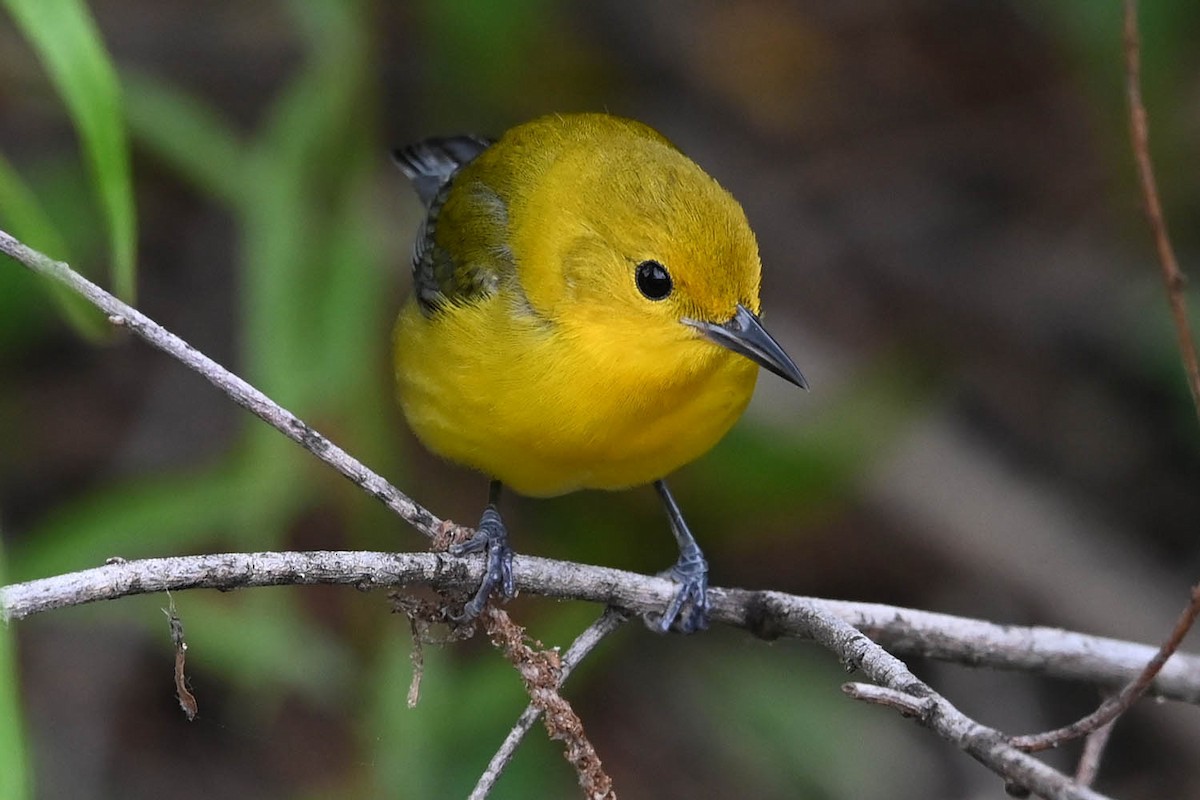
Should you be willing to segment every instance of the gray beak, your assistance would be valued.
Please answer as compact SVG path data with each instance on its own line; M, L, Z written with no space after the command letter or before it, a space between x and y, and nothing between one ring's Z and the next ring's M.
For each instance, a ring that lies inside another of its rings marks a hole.
M681 322L697 329L711 341L748 358L768 370L805 390L809 388L806 379L795 364L778 343L763 327L757 316L739 303L736 313L729 321L719 324L685 318Z

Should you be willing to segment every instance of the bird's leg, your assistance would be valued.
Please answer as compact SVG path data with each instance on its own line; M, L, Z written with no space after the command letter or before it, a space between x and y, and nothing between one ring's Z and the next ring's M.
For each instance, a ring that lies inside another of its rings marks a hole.
M707 597L708 565L696 541L683 518L679 508L664 481L659 479L654 485L661 498L681 554L676 564L664 573L679 584L679 589L656 626L663 632L667 632L678 617L680 630L685 633L691 633L708 628L708 601Z
M451 547L449 551L452 555L459 556L485 551L485 574L476 595L464 606L463 613L455 620L463 622L472 620L482 611L492 593L498 589L505 598L515 595L514 579L512 570L513 552L507 541L507 531L498 509L501 486L500 480L492 480L489 489L489 503L482 515L473 537L465 542Z

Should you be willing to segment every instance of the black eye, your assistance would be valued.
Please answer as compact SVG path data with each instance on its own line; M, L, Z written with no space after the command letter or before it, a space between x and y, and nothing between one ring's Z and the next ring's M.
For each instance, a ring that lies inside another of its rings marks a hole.
M656 261L648 260L636 265L636 281L639 291L650 300L661 300L665 298L671 293L673 286L671 278L665 267Z

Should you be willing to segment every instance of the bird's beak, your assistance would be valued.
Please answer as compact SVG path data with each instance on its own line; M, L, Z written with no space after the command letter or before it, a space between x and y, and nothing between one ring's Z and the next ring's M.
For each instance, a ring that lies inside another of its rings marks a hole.
M736 312L731 319L723 323L714 323L684 318L681 322L699 330L707 339L746 357L779 376L805 390L809 388L806 379L792 360L778 343L764 328L756 315L739 303Z

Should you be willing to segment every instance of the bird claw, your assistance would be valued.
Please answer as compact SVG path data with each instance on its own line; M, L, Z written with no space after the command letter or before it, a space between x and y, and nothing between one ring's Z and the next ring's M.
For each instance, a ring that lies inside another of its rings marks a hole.
M682 633L688 634L707 629L709 606L707 593L708 581L708 566L699 548L693 545L681 552L678 562L660 575L670 578L679 584L679 588L661 617L651 621L659 632L665 633L674 628Z
M464 607L461 615L451 615L453 621L461 623L469 622L480 614L493 593L498 589L503 597L510 598L515 595L515 582L512 568L514 552L507 542L507 530L499 513L493 505L488 505L472 538L449 548L449 552L456 557L485 551L485 573L477 593Z

